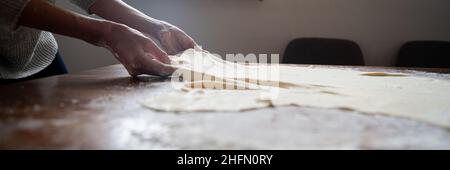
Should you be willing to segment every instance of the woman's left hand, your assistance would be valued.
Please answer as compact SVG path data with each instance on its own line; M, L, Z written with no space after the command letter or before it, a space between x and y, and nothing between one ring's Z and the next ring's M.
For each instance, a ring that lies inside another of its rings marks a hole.
M159 41L162 47L165 51L166 53L170 55L174 55L184 51L184 50L196 47L197 43L188 35L183 31L177 27L172 25L169 23L162 21L162 29L160 30L156 33L156 37Z

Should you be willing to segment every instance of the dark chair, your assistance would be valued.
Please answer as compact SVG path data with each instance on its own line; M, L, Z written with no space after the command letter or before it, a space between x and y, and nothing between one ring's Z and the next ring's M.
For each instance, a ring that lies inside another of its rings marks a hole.
M408 42L403 45L400 50L396 66L401 67L413 67L436 68L450 68L450 42L440 41L411 41L413 42Z
M284 54L283 63L290 64L309 64L332 65L364 65L364 58L359 45L352 41L346 40L337 39L317 38L301 38L293 40L289 43Z

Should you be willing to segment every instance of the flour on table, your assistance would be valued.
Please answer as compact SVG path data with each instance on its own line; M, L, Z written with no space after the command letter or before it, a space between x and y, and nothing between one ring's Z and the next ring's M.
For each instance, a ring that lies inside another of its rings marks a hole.
M411 119L450 128L450 81L441 79L421 77L405 73L391 73L365 72L348 69L302 67L279 65L242 65L226 62L206 52L201 55L193 55L195 50L191 49L186 51L175 59L174 67L178 68L184 72L190 72L192 76L182 77L183 81L174 83L180 85L172 93L153 96L141 102L143 106L153 110L171 112L226 111L239 111L271 107L287 106L291 105L298 106L351 110L368 114L393 116ZM254 72L267 70L273 68L277 69L279 75L276 80L271 77L259 77ZM238 75L224 71L223 68L231 68L249 74L243 75ZM191 65L196 60L203 60L204 66L195 66ZM220 89L228 85L235 89ZM212 79L202 80L205 76Z

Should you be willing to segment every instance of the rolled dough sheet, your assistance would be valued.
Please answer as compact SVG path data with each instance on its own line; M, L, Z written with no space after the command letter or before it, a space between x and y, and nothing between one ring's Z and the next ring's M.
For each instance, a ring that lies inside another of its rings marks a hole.
M236 90L225 90L206 88L202 85L193 88L192 83L204 84L209 82L199 83L201 79L191 78L178 83L183 87L168 94L153 96L141 102L143 106L154 110L168 112L229 111L240 111L279 106L298 106L315 107L356 111L361 113L393 116L421 121L440 126L450 129L450 81L442 79L422 77L403 73L371 73L347 69L337 69L275 65L266 65L256 66L238 65L237 70L247 72L258 69L262 70L276 67L279 71L279 81L257 77L246 78L221 72L221 68L232 67L237 67L232 64L219 59L206 53L202 56L193 55L193 50L188 50L178 57L174 66L193 73L202 74L207 74L221 80L237 84L247 84L248 88ZM207 60L210 64L203 67L196 67L189 65L195 60ZM277 86L268 82L279 82ZM263 81L254 83L254 79Z

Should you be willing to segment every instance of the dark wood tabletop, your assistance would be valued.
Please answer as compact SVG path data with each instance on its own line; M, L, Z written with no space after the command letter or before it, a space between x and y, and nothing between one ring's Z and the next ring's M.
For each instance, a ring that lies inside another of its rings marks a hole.
M146 76L135 78L130 78L122 66L115 65L78 73L53 77L0 87L0 149L7 149L450 149L450 133L448 129L412 120L392 117L367 115L352 111L335 110L303 107L284 107L255 110L235 113L229 112L177 113L156 112L143 107L137 103L153 95L163 94L172 91L168 80L156 77ZM410 68L364 67L349 67L353 69L373 71L401 71L418 70ZM450 73L450 69L421 69L429 72ZM321 67L339 67L337 66L317 66Z

